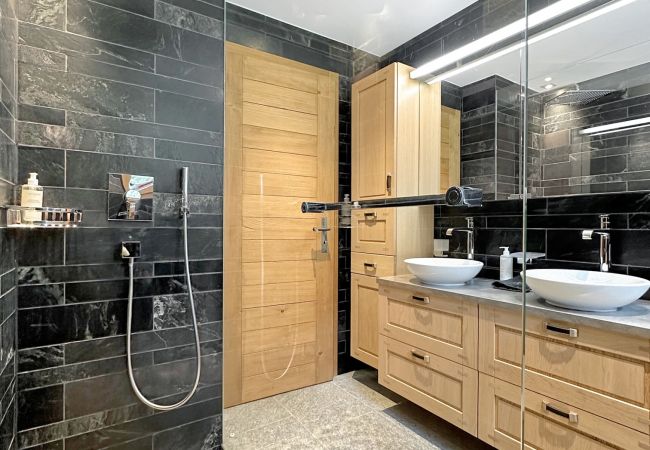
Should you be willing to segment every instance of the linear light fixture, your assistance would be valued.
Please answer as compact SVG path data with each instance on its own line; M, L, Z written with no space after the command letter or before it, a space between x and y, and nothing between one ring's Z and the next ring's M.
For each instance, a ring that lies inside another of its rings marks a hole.
M475 41L421 66L410 73L412 79L423 78L460 60L487 48L524 31L526 24L525 17L508 25ZM527 39L529 45L535 43L581 24L633 2L637 0L622 0L603 7ZM533 28L594 0L560 0L552 5L530 15L528 22L529 28ZM429 83L440 81L472 69L483 64L525 47L526 42L519 42L508 47L434 77Z
M644 118L629 120L606 125L599 126L587 128L579 132L579 134L586 135L593 135L606 134L649 126L650 126L650 117L644 117Z

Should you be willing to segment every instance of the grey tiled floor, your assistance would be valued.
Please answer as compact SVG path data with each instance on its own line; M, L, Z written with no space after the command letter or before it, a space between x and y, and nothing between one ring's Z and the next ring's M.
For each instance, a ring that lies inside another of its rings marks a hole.
M309 387L227 409L224 413L224 450L288 449L350 449L361 450L388 449L411 450L439 449L443 450L492 449L487 445L393 393L378 385L376 371L366 370L339 375L331 382Z

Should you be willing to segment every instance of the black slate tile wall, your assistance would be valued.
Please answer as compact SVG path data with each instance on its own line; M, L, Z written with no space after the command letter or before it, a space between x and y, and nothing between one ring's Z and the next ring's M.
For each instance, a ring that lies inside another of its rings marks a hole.
M21 0L18 7L17 89L17 163L12 168L21 184L29 171L37 171L45 190L45 205L83 207L85 214L81 228L69 230L23 230L12 235L16 248L16 289L10 292L18 306L17 448L91 448L152 449L189 448L219 448L221 440L222 288L223 41L224 6L220 0L96 0ZM131 391L126 371L125 345L128 269L119 257L118 244L124 240L142 240L143 256L135 266L134 334L133 339L136 378L145 395L165 403L180 399L193 381L195 357L182 260L182 229L178 212L180 204L180 167L190 166L190 258L201 340L203 370L198 391L189 404L175 411L156 413L139 403ZM107 222L106 203L109 171L155 176L154 221L133 223ZM11 286L12 277L1 278L0 286Z
M578 89L612 89L614 92L596 101L581 105L563 105L547 103L543 109L543 137L541 155L542 178L541 185L545 196L571 194L607 192L620 192L650 189L650 129L642 128L597 136L580 135L580 130L590 127L608 124L645 117L650 109L650 64L644 64L623 71L580 83ZM540 101L550 101L559 92L552 92L540 97Z
M226 14L226 40L334 72L339 73L339 196L341 201L350 190L351 157L350 94L351 81L375 70L378 58L350 46L327 38L232 4L227 3ZM361 364L349 356L350 328L350 282L349 278L350 264L350 230L340 229L339 234L339 286L338 307L339 315L338 338L338 372L346 372Z
M600 228L600 214L609 214L611 221L613 272L625 273L650 279L650 258L646 250L650 244L650 192L631 192L582 195L528 199L528 251L545 253L546 257L537 261L528 268L543 268L547 267L598 270L598 241L584 241L581 237L581 230ZM466 209L436 206L435 238L446 239L444 232L448 227L465 226L465 217L475 217L476 233L476 259L486 263L480 276L498 279L500 246L510 246L511 251L522 251L522 201L518 200L487 201L482 208ZM464 259L467 255L466 242L463 236L453 236L450 241L450 255ZM515 272L521 266L515 265Z
M12 230L7 229L4 214L0 214L0 450L16 448L16 329L17 305L15 247L12 237ZM17 115L16 68L17 46L17 22L16 17L18 4L17 0L0 0L0 205L13 204L13 191L15 186L18 155L15 137L15 119Z

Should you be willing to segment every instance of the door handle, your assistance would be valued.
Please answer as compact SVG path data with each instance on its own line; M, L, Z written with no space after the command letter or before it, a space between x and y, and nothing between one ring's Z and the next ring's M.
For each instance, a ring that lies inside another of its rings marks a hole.
M391 174L387 174L386 179L386 189L389 194L391 193L392 187L392 176Z
M329 247L328 240L328 236L327 232L331 230L328 226L328 220L326 216L321 219L321 227L313 227L313 232L321 232L321 253L328 253L329 249L327 248Z
M425 362L425 363L429 363L430 359L431 358L427 355L423 355L414 350L411 350L411 353L412 357L419 359Z
M423 296L418 296L414 295L411 297L411 299L425 304L429 304L430 302L430 301L429 297Z

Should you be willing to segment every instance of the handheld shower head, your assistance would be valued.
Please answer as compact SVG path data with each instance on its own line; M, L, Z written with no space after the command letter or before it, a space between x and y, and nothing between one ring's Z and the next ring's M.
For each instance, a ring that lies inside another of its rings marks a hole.
M182 193L180 213L182 215L189 215L188 195L189 173L189 167L183 167L181 170L181 181Z

